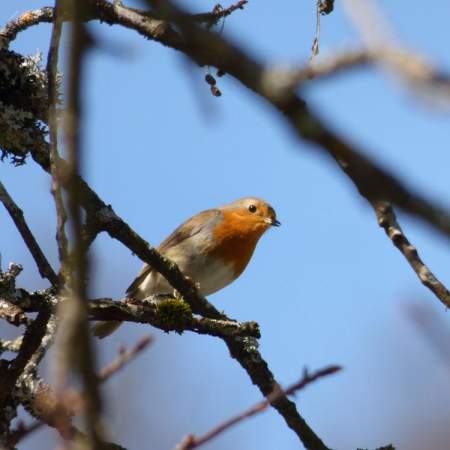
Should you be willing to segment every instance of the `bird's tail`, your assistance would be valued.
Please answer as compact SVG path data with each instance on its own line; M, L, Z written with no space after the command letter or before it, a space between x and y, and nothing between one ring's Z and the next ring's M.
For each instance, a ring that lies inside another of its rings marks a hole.
M92 329L92 334L96 337L100 339L102 339L108 336L114 332L121 326L123 322L119 321L100 321L96 323Z

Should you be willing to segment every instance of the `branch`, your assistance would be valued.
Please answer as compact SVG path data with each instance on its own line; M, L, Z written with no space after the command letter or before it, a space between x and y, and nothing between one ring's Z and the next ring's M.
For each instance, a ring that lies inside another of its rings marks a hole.
M137 356L151 344L152 344L153 340L151 336L148 335L141 338L130 350L126 350L123 348L119 348L119 354L116 360L115 360L101 370L98 376L100 382L105 382L113 375L119 371L129 362Z
M94 299L87 302L90 320L115 321L149 324L166 332L173 331L180 333L187 331L218 337L247 337L260 338L259 325L255 322L237 322L233 320L212 319L203 317L197 317L193 315L189 306L181 300L168 296L158 296L158 301L151 301L150 298L135 304L131 302L115 301L109 298ZM27 312L38 312L44 304L53 308L53 305L64 303L68 299L54 299L50 293L40 292L30 294L22 289L20 298L12 300L13 304Z
M50 7L42 7L44 8L25 12L16 19L10 21L6 25L0 32L0 43L6 47L16 38L18 33L27 29L32 26L36 25L43 22L52 22L54 18L53 16L54 10Z
M28 319L22 309L13 303L4 298L0 298L0 319L4 319L14 326L28 325Z
M58 278L38 244L27 224L25 220L23 212L11 198L3 184L0 181L0 200L6 208L20 233L23 239L34 259L38 268L40 274L42 278L47 278L54 288L58 285Z
M70 418L83 410L86 402L81 394L77 392L71 392L60 398L37 376L30 380L22 379L19 388L19 395L28 412L38 420L27 427L20 423L17 428L10 433L8 440L8 445L13 447L28 435L40 428L44 424L56 428L64 439L87 440L87 437L70 424ZM103 383L120 370L153 342L151 336L144 336L134 347L127 351L120 350L118 358L102 369L98 375L99 382ZM112 443L102 442L102 448L114 450L124 448Z
M243 10L245 5L248 3L248 0L241 0L233 4L229 7L224 9L220 4L216 4L212 12L207 13L195 14L191 16L193 20L199 23L204 23L209 26L216 25L219 20L227 17L237 10Z
M334 374L342 369L338 366L330 366L309 374L305 368L303 376L299 381L284 390L276 389L262 401L256 404L245 411L233 417L218 425L202 436L196 438L193 434L188 435L176 446L176 450L190 450L202 446L237 424L253 416L266 410L272 403L277 401L283 396L289 396L302 389L320 378Z
M373 205L378 220L378 224L382 227L391 241L403 255L423 285L430 289L441 302L448 308L450 307L450 292L435 276L420 257L417 250L410 242L404 233L396 218L395 212L390 204L385 202L375 202Z
M0 388L0 407L2 406L7 398L12 392L17 381L25 368L26 365L32 357L34 353L38 348L45 334L48 321L50 317L50 312L48 308L43 307L31 324L28 326L23 338L22 344L20 348L17 356L12 362L6 373L2 378L2 382Z
M159 16L177 25L183 34L179 38L183 43L183 51L199 64L215 66L232 75L247 87L263 97L287 119L299 137L314 144L313 148L323 151L333 158L354 183L361 195L370 201L379 200L389 201L396 204L407 213L418 216L450 237L450 212L413 192L401 183L398 179L365 156L363 152L329 129L321 119L309 109L291 86L289 72L277 69L265 68L222 37L198 26L191 20L190 16L174 6L171 2L156 0L146 0L154 8Z
M49 308L44 304L40 304L40 311L37 316L27 327L24 336L12 342L8 350L16 350L18 353L15 359L9 363L2 360L0 366L0 374L2 381L0 385L0 410L6 411L5 406L9 403L13 404L11 395L16 384L35 352L41 344L47 329L47 324L50 317ZM0 273L0 294L10 303L15 300L15 280L22 270L21 266L11 263L6 273ZM2 423L0 427L1 434L8 433L8 423ZM2 414L0 422L8 417L11 420L14 416ZM24 317L22 311L19 316Z
M121 218L116 215L111 206L107 206L87 184L84 180L78 177L77 188L80 192L82 204L91 221L100 229L107 231L110 236L119 240L142 260L147 263L164 276L190 306L193 312L209 318L224 320L229 320L225 315L221 313L203 297L199 295L195 286L190 279L185 277L176 265L165 258L161 255L126 224ZM236 359L247 372L253 383L257 385L264 395L269 395L277 384L271 371L259 352L254 341L247 338L239 338L225 337L225 341L232 357ZM297 410L295 404L286 397L281 397L273 406L283 417L288 425L301 439L307 449L327 450L328 448L309 426ZM44 152L32 152L33 157L45 170L49 170L48 159Z
M184 331L191 331L201 334L206 334L219 337L232 336L245 336L259 338L260 336L259 325L255 322L243 322L241 323L230 320L223 320L198 317L193 316L189 307L182 301L168 296L165 300L159 300L155 302L143 301L138 304L128 302L114 301L110 299L103 299L91 300L89 303L89 312L91 320L102 320L123 321L143 323L147 323L165 331L175 331L180 333Z
M96 0L94 16L90 16L87 20L96 18L111 24L119 24L135 30L146 37L187 54L200 64L216 66L233 75L246 86L265 98L285 115L299 135L309 141L318 144L316 148L326 152L340 163L341 167L352 180L362 195L371 200L386 200L395 203L408 213L416 215L434 226L445 234L450 235L450 217L448 211L413 193L389 173L380 168L371 160L363 156L365 152L357 149L328 129L316 115L306 108L303 101L296 96L291 85L292 80L290 72L264 68L221 37L195 26L188 14L176 14L176 21L182 21L184 25L183 36L173 30L169 22L156 19L146 12L140 13L132 9L123 7L118 3L113 5L103 0ZM45 144L33 150L33 158L42 165L47 165ZM435 78L440 79L439 73Z

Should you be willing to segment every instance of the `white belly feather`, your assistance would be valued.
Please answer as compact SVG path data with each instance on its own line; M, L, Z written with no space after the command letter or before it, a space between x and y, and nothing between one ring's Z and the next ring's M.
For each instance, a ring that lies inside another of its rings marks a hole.
M179 267L181 271L199 285L200 293L205 296L209 295L223 288L236 279L235 273L231 265L225 265L214 258L199 258L199 260L191 261L186 265L186 261L177 261ZM162 275L153 270L142 282L139 289L143 298L150 295L159 294L171 294L174 290ZM186 270L188 266L190 270Z

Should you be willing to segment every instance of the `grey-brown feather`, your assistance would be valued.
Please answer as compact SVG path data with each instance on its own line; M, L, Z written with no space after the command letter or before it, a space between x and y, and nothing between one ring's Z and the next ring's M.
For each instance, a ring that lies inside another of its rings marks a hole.
M162 242L158 248L159 251L163 256L167 250L175 247L190 238L194 236L202 230L206 228L216 226L217 221L221 220L223 215L221 211L217 209L210 209L204 211L189 219L178 227ZM134 298L137 294L140 286L148 276L149 276L153 269L150 265L145 264L140 271L137 276L126 290L126 294L128 298Z

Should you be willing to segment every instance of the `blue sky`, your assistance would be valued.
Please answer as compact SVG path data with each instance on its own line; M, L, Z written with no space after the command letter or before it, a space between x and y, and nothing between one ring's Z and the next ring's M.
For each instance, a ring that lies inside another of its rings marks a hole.
M262 239L249 267L238 281L209 299L234 319L259 321L262 331L260 349L278 379L286 385L300 377L303 367L314 369L333 363L343 365L344 372L309 387L295 399L304 418L331 448L372 448L392 442L401 448L447 450L449 413L448 362L440 359L408 316L408 307L419 304L448 321L448 313L422 285L376 223L373 212L331 160L295 138L280 115L229 76L217 80L223 96L214 99L203 79L207 69L192 66L182 55L139 37L135 32L96 23L89 26L100 44L115 51L94 50L88 58L86 71L84 131L85 177L101 197L143 237L155 246L188 216L246 195L263 197L273 205L283 226L268 232ZM113 359L119 343L131 344L146 331L157 337L151 349L105 388L112 437L130 449L137 449L150 442L155 450L171 448L188 432L200 434L260 399L259 392L217 339L189 334L171 335L131 324L97 346L101 364ZM302 93L311 108L378 162L420 192L448 206L450 153L448 111L412 94L373 68L364 68L305 85ZM251 2L226 20L224 33L264 62L303 64L308 60L315 24L315 2ZM401 2L379 2L403 44L430 56L440 67L450 69L450 57L443 43L450 39L447 23L450 5L443 0L430 3L408 2L407 15ZM48 177L32 161L20 169L1 164L1 179L24 211L34 233L56 266L55 221ZM102 235L93 246L92 295L120 298L142 263L120 244ZM268 450L300 448L296 437L273 410L234 428L204 449L237 448ZM445 282L450 279L449 242L420 221L399 214L405 231L437 276ZM25 265L20 280L24 288L34 289L45 286L8 216L2 211L0 240L3 268L11 260ZM358 46L358 38L343 12L339 1L334 13L322 19L321 54ZM41 25L19 35L12 49L28 54L47 52L50 25ZM4 23L26 9L43 6L39 1L1 2L0 17ZM48 432L27 440L27 449L44 448ZM202 11L213 8L215 2L202 2Z

